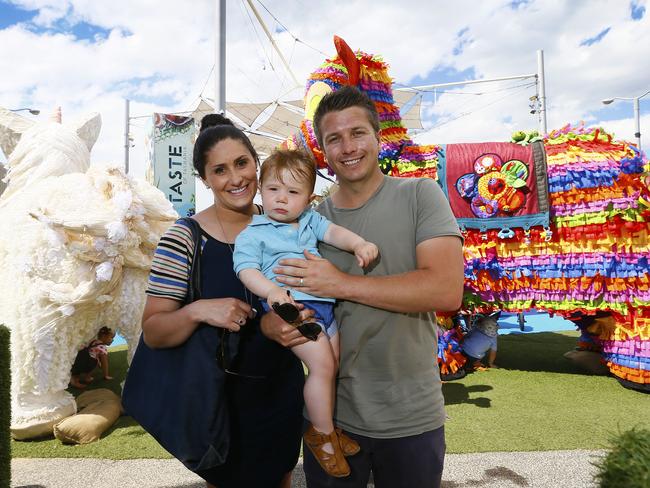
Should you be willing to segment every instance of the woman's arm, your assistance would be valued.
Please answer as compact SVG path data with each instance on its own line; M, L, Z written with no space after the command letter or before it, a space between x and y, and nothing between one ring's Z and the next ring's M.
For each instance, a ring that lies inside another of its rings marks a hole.
M251 306L244 302L235 298L227 298L199 300L181 307L181 302L175 300L152 296L148 296L146 302L142 320L142 328L145 342L149 347L156 348L174 347L185 342L201 322L212 326L225 328L232 331L238 331L245 322L246 318L253 318L253 312Z
M198 324L191 316L191 310L189 306L181 307L181 302L175 300L151 296L147 296L142 321L142 328L144 341L150 347L155 348L174 347L186 341L195 329Z

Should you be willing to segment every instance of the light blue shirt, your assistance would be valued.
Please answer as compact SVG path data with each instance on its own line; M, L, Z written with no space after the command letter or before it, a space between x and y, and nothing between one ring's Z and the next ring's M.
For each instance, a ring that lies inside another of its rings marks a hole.
M280 286L287 287L277 281L273 268L279 266L279 260L289 258L297 258L304 259L303 251L307 249L310 253L320 256L317 247L318 242L323 240L326 232L331 222L327 219L309 207L299 217L297 229L291 224L276 222L263 215L254 215L251 223L237 236L233 258L234 271L237 275L243 269L258 269L269 279ZM317 297L292 289L292 296L296 301L313 300L334 302L334 299Z
M478 359L482 359L488 350L497 351L497 336L491 337L487 335L477 328L474 328L465 336L461 345L462 350L468 355Z

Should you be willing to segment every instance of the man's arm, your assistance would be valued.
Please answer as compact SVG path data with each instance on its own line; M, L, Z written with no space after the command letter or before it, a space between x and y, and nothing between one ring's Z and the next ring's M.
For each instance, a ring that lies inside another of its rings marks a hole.
M464 277L461 239L454 236L442 236L425 240L416 246L416 269L402 274L387 276L359 276L346 274L324 259L305 252L306 260L298 259L286 259L280 261L281 267L274 270L278 275L278 281L310 294L356 302L390 311L406 313L436 311L453 311L460 307L462 298Z

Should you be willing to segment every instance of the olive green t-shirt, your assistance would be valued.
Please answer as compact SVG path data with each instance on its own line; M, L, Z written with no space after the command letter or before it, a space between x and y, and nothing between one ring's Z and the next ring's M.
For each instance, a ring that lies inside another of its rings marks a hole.
M434 313L395 313L348 301L338 301L335 307L335 316L340 328L341 351L335 417L338 425L354 433L377 438L394 438L420 434L442 426L445 418L444 403L436 358L437 342ZM370 276L396 275L416 269L416 246L423 241L440 236L461 236L458 226L440 187L431 179L393 178L387 176L373 196L360 209L336 209L329 198L316 209L331 221L353 231L379 247L381 258L365 273ZM357 264L354 255L322 243L318 246L323 256L347 274L360 275L364 272Z

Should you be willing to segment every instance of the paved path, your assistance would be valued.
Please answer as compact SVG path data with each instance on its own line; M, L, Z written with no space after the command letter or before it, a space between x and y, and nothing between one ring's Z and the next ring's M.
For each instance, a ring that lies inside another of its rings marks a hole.
M565 451L506 453L454 454L447 455L442 488L517 488L521 487L546 488L595 488L592 478L595 469L590 463L602 455L602 451ZM98 459L12 459L12 488L204 488L205 484L192 473L188 471L176 460L131 460L117 461ZM300 463L294 472L293 488L305 488L305 482ZM367 487L375 487L372 483Z

